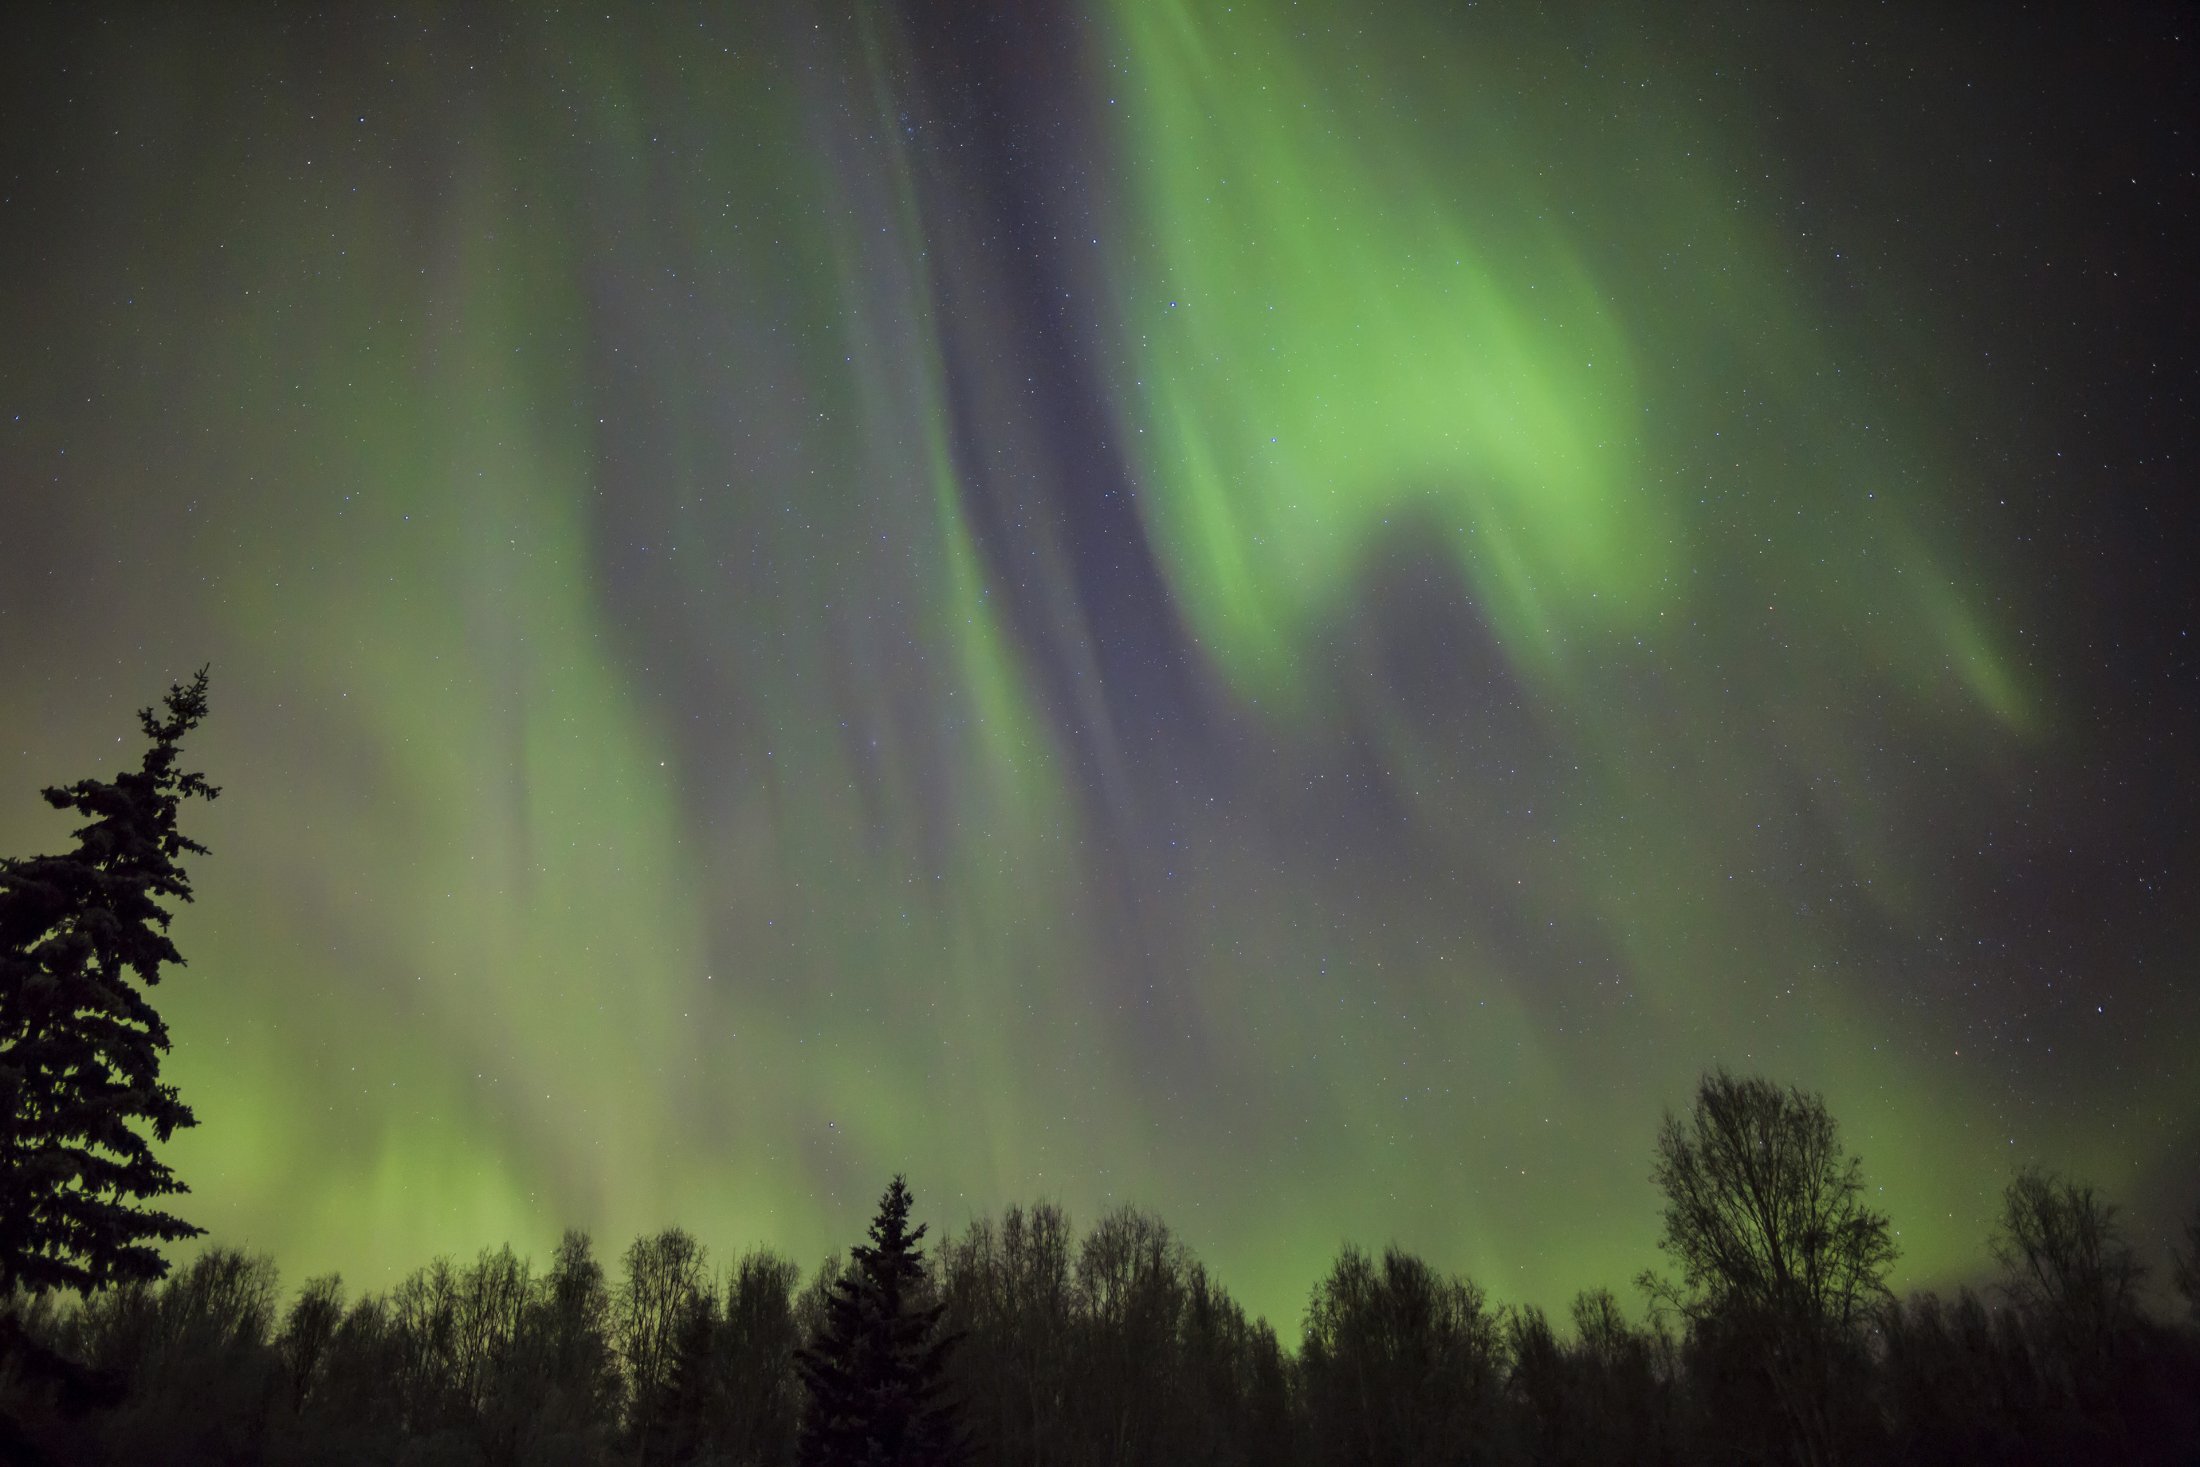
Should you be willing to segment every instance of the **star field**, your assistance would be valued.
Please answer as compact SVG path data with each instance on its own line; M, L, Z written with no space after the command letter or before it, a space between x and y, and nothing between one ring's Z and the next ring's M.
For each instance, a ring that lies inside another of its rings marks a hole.
M2190 28L2171 7L2057 21L1990 8L1393 7L1122 2L1088 7L670 6L639 13L66 12L14 22L0 85L0 850L60 843L37 787L104 768L138 703L210 660L214 713L191 754L220 785L163 1005L177 1040L169 1072L202 1120L168 1152L213 1236L371 1284L432 1254L685 1222L716 1247L768 1243L806 1259L858 1229L886 1176L906 1170L944 1227L1030 1197L1154 1207L1251 1307L1289 1324L1340 1241L1399 1242L1511 1299L1554 1305L1654 1261L1649 1159L1657 1118L1714 1062L1822 1089L1901 1232L1903 1283L1948 1282L1976 1266L2001 1184L2021 1161L2081 1172L2124 1201L2149 1248L2192 1201L2200 1112L2194 604L2195 85Z

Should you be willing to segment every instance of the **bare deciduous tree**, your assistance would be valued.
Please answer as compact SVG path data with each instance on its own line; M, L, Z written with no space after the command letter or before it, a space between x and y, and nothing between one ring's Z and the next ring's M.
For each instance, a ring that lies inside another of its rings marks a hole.
M952 1362L966 1416L1005 1462L1044 1460L1052 1444L1063 1440L1072 1380L1072 1339L1077 1320L1072 1272L1073 1239L1070 1221L1058 1206L1041 1202L1028 1210L1012 1205L997 1224L983 1217L939 1249L938 1268L949 1323L967 1338Z
M1682 1268L1679 1283L1645 1272L1640 1282L1653 1299L1681 1313L1701 1341L1717 1341L1729 1360L1755 1363L1768 1381L1799 1461L1815 1464L1834 1455L1836 1431L1828 1414L1836 1389L1831 1374L1871 1312L1889 1297L1884 1279L1897 1254L1888 1217L1867 1205L1861 1162L1842 1146L1836 1124L1817 1095L1719 1069L1705 1075L1687 1117L1666 1116L1651 1177L1666 1198L1661 1246Z
M2116 1206L2104 1200L2093 1186L2028 1167L2012 1179L2004 1193L2002 1215L1990 1246L2004 1273L2003 1287L2010 1300L2075 1365L2099 1366L2138 1317L2137 1290L2146 1272L2123 1235Z
M637 1238L624 1255L625 1275L613 1303L613 1337L628 1389L629 1426L645 1448L650 1426L663 1403L679 1327L707 1286L704 1248L689 1232L670 1226L656 1235Z
M2173 1285L2185 1302L2191 1322L2200 1326L2200 1204L2196 1204L2193 1215L2184 1225L2184 1248L2173 1252Z
M309 1279L287 1313L276 1343L289 1384L291 1410L302 1410L314 1393L332 1343L344 1316L341 1279L334 1274Z
M1475 1283L1440 1273L1412 1254L1391 1247L1379 1261L1347 1246L1310 1301L1300 1359L1303 1390L1317 1461L1414 1464L1475 1460L1493 1450L1505 1355L1501 1324Z

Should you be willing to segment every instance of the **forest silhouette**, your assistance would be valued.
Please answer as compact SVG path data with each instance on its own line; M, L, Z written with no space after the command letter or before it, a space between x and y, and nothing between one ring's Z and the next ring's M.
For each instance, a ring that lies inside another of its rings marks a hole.
M131 1281L77 1298L49 1291L12 1300L25 1344L66 1368L38 1370L17 1351L0 1382L19 1460L116 1463L757 1464L812 1462L1147 1464L2034 1463L2191 1462L2200 1448L2200 1217L2173 1265L2186 1316L2150 1318L2136 1292L2140 1269L2110 1207L2087 1187L2027 1172L2012 1182L1994 1248L2007 1257L2000 1288L1945 1297L1860 1291L1845 1312L1806 1283L1834 1272L1805 1257L1830 1239L1803 1213L1773 1238L1743 1219L1725 1239L1763 1266L1656 1283L1666 1301L1635 1319L1610 1290L1586 1289L1560 1324L1394 1247L1379 1256L1348 1246L1314 1286L1296 1349L1242 1309L1160 1218L1125 1206L1080 1233L1057 1205L1012 1206L889 1268L902 1292L883 1313L864 1304L863 1264L831 1256L809 1273L762 1249L712 1263L702 1243L678 1227L634 1240L608 1271L585 1235L570 1231L544 1266L500 1246L465 1264L438 1258L385 1292L349 1298L335 1276L310 1280L285 1302L273 1261L213 1246L160 1282ZM932 1419L869 1448L866 1430L891 1410Z
M2200 1460L2200 1210L2167 1260L2173 1318L2144 1307L2145 1267L2111 1203L2089 1184L2026 1168L2011 1178L1984 1251L1999 1277L1985 1292L1893 1294L1894 1230L1820 1097L1715 1068L1660 1129L1648 1175L1662 1204L1664 1266L1638 1277L1639 1316L1606 1287L1585 1288L1560 1324L1394 1246L1376 1255L1347 1244L1311 1290L1296 1342L1245 1312L1160 1217L1119 1206L1081 1232L1056 1203L1015 1206L927 1246L907 1180L892 1178L867 1238L810 1271L764 1249L722 1259L680 1227L637 1238L607 1267L587 1234L569 1231L544 1265L504 1247L426 1263L386 1292L349 1296L338 1276L315 1277L286 1297L273 1260L215 1245L172 1271L160 1248L199 1231L162 1208L185 1188L152 1151L195 1117L158 1074L169 1036L145 993L180 956L166 937L171 901L190 900L178 810L219 791L179 767L180 741L206 713L206 672L139 716L150 746L137 772L45 791L49 804L87 816L72 851L0 864L0 1461L149 1464L1000 1464L1416 1467L1420 1464L2192 1463Z

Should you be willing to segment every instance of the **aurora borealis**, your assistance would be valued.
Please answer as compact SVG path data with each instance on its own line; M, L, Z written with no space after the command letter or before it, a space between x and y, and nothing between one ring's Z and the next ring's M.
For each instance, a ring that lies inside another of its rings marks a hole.
M16 22L0 73L0 851L61 844L37 787L111 768L136 706L211 661L214 713L191 754L227 794L202 814L182 970L158 990L177 1042L169 1071L202 1122L167 1151L213 1237L371 1286L433 1254L686 1223L719 1253L767 1242L806 1262L856 1234L889 1173L907 1171L936 1229L1030 1198L1153 1207L1247 1304L1286 1328L1340 1241L1398 1242L1510 1299L1553 1304L1656 1263L1649 1153L1658 1117L1715 1061L1823 1090L1901 1232L1903 1283L1949 1282L1977 1265L2001 1183L2024 1160L2083 1173L2125 1202L2147 1250L2200 1189L2200 668L2194 643L2195 42L2171 10L2055 22L1997 8L1224 5L1118 0L1113 5L403 9L396 17L170 6Z

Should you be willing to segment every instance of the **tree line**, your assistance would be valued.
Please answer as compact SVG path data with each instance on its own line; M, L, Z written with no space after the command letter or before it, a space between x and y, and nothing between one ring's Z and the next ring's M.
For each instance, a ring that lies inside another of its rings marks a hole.
M1989 1290L1894 1296L1895 1235L1819 1096L1715 1069L1661 1128L1652 1159L1667 1267L1638 1277L1639 1317L1606 1287L1581 1292L1558 1324L1403 1250L1345 1247L1311 1291L1296 1342L1245 1312L1161 1219L1132 1207L1109 1211L1081 1233L1058 1205L1013 1206L927 1248L906 1181L892 1180L866 1239L810 1271L764 1249L713 1264L703 1244L679 1227L638 1238L608 1268L585 1233L568 1232L543 1266L504 1247L421 1267L386 1292L349 1296L337 1276L311 1279L286 1299L271 1260L216 1246L172 1273L162 1248L199 1232L163 1207L184 1189L153 1149L196 1118L158 1074L169 1036L145 993L181 958L167 938L169 905L191 899L179 809L219 791L180 766L180 743L206 712L206 672L138 715L149 745L137 771L45 791L49 804L87 817L66 854L0 861L0 1461L285 1464L1001 1464L1417 1467L1421 1464L2171 1462L2200 1461L2200 1210L2169 1260L2177 1317L2153 1318L2141 1304L2145 1269L2110 1202L2087 1183L2027 1169L2010 1180L1988 1248L1999 1278Z
M1562 1321L1510 1304L1404 1250L1344 1248L1312 1290L1294 1345L1245 1312L1162 1219L1131 1207L1107 1212L1081 1233L1058 1205L1012 1206L924 1250L898 1178L861 1257L830 1257L808 1273L766 1249L713 1262L701 1242L678 1227L635 1239L608 1270L586 1235L570 1231L544 1265L499 1247L465 1263L436 1259L384 1292L349 1297L337 1277L311 1279L285 1300L272 1261L211 1247L161 1282L133 1281L74 1297L50 1289L12 1301L26 1339L81 1371L61 1380L13 1366L0 1375L0 1399L29 1450L53 1460L134 1463L681 1464L906 1463L1237 1464L1944 1463L2190 1462L2200 1446L2200 1216L2172 1266L2184 1316L2152 1319L2140 1301L2141 1267L2112 1207L2087 1185L2027 1170L2011 1181L1991 1247L2002 1272L1993 1290L1897 1298L1886 1292L1884 1219L1858 1212L1852 1167L1807 1169L1808 1129L1828 1122L1813 1097L1715 1073L1659 1145L1673 1276L1646 1275L1647 1310L1631 1311L1607 1288L1582 1292ZM1767 1109L1780 1129L1720 1151L1727 1102Z

